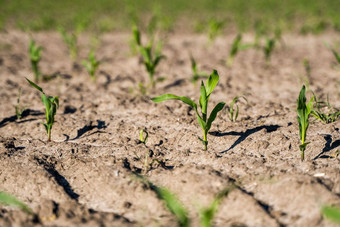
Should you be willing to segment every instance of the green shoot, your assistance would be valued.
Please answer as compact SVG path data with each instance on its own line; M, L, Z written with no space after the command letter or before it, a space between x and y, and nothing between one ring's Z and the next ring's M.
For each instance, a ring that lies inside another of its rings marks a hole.
M157 81L162 81L162 77L157 80L154 79L155 70L161 59L165 58L165 56L160 54L160 51L153 51L153 43L151 40L148 45L144 46L142 45L141 41L140 32L136 26L134 26L133 29L133 35L136 43L139 47L139 50L143 58L143 63L149 75L150 83L153 88L154 88Z
M340 55L335 49L331 49L332 52L338 64L340 64Z
M330 47L330 45L329 44L325 42L326 43L324 43L327 48L330 49L334 56L337 63L340 64L340 55L334 48Z
M310 61L308 59L304 59L303 61L303 65L305 69L306 75L308 80L308 84L312 83L311 82L311 68Z
M64 41L67 46L69 50L70 58L74 61L76 61L78 56L78 49L77 44L78 36L78 32L74 32L70 34L67 34L66 30L62 27L59 27L59 31L62 36L63 41Z
M231 67L234 59L240 48L241 41L242 39L242 35L240 34L238 34L234 40L232 44L232 47L231 47L229 55L227 59L226 64L229 67Z
M31 64L32 69L34 73L35 78L35 82L38 82L41 76L41 73L40 73L38 64L41 59L41 53L42 47L39 46L34 43L36 42L32 39L30 40L29 49L29 53Z
M232 101L230 104L230 106L227 110L229 113L229 118L232 122L236 122L237 119L239 114L239 108L237 104L238 100L241 98L243 98L247 103L247 99L243 96L236 96ZM236 109L234 109L234 105L236 105Z
M211 127L212 123L215 119L217 115L217 113L223 109L225 104L224 102L220 102L215 106L210 115L207 119L207 109L210 96L219 81L219 77L218 73L215 69L207 80L207 86L204 85L203 80L201 83L201 95L199 101L199 105L201 109L201 116L198 111L197 104L190 99L184 96L178 96L171 94L166 94L150 99L156 103L161 102L167 100L180 100L190 106L195 110L197 117L198 122L201 127L203 131L203 139L199 137L197 138L202 142L204 146L204 150L207 150L208 141L207 139L207 135Z
M28 79L26 77L26 79L30 84L31 86L35 88L41 92L41 98L43 103L45 107L46 123L42 123L45 127L48 137L48 142L52 141L51 140L51 130L54 123L54 118L56 114L57 109L59 106L59 101L58 96L52 97L53 96L49 96L47 97L43 91L43 89Z
M210 20L208 26L209 26L209 30L208 33L209 39L211 42L216 39L217 36L221 33L225 23L224 21L219 21L213 18L211 19Z
M306 106L305 87L305 85L303 85L298 98L297 101L297 112L298 116L297 118L299 125L299 133L301 144L299 147L301 152L301 158L302 162L304 159L304 152L309 142L305 142L307 131L309 124L309 115L311 114L313 105L313 101L314 97L312 97Z
M317 97L314 94L314 105L311 114L317 119L321 121L326 124L331 123L337 120L340 116L340 109L339 111L335 111L333 107L331 106L327 96L327 102L318 101ZM328 107L329 111L328 113L325 113L322 109L326 107Z
M233 183L232 185L226 188L217 194L210 206L200 211L200 226L205 227L211 227L212 225L212 221L214 217L217 212L220 205L224 197L228 196L228 195L235 187L235 185Z
M142 129L140 131L140 142L144 144L146 144L148 137L148 132L146 130ZM144 134L145 132L145 136L144 138Z
M179 226L182 227L189 227L190 225L190 221L189 217L188 212L184 207L179 200L175 195L165 188L161 187L155 185L147 179L141 176L137 175L136 174L137 179L147 186L153 191L156 193L159 198L159 199L163 200L165 204L169 210L176 218Z
M20 102L21 92L21 88L18 89L17 103L15 107L15 114L16 112L17 119L21 119L22 117L22 115L26 108L24 107L20 107Z
M18 207L19 208L23 211L29 214L33 214L33 211L24 203L19 200L13 196L4 192L1 192L0 190L0 203L5 205L8 206Z
M265 47L264 45L263 49L265 56L266 62L269 62L270 60L270 58L275 46L275 39L273 38L267 38L266 40Z
M175 195L165 188L154 186L154 189L159 198L164 201L166 205L169 210L176 218L180 227L188 227L190 223L189 217L188 216L188 212L183 206Z
M340 208L329 206L323 206L321 211L322 213L325 218L330 220L331 221L340 225Z
M94 82L96 79L95 74L97 69L98 69L100 63L101 62L96 60L95 55L93 50L89 51L88 60L83 60L82 63L88 72L90 76L92 81Z
M196 84L199 79L203 77L208 77L209 75L204 72L198 72L197 65L195 60L193 56L190 53L191 66L193 74L192 79L191 77L191 82L195 84Z

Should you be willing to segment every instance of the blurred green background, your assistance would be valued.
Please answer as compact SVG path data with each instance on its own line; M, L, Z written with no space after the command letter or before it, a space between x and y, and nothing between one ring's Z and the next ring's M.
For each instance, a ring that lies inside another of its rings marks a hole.
M252 31L261 29L268 31L273 30L279 27L282 31L289 31L305 33L318 33L328 30L340 31L340 0L170 0L160 0L156 1L148 0L54 0L0 0L0 29L17 29L38 31L39 30L53 30L60 26L70 29L79 29L99 32L120 31L129 31L133 22L145 27L150 26L156 26L160 29L167 30L174 30L179 29L200 32L210 26L221 26L224 30L233 29L241 32Z

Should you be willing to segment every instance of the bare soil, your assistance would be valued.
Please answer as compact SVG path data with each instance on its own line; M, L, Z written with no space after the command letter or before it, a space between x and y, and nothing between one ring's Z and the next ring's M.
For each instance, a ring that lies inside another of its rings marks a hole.
M285 35L274 51L270 64L266 64L262 51L252 49L240 52L231 69L224 66L235 33L220 38L210 45L204 35L174 33L167 36L163 51L167 58L158 66L156 77L166 77L164 81L159 83L143 97L138 90L138 82L148 83L148 76L138 56L131 55L128 43L131 35L118 33L102 35L96 55L102 62L94 84L80 63L73 64L69 57L67 49L58 33L44 32L33 34L36 42L44 47L40 64L42 74L55 75L54 80L38 83L48 95L59 95L60 105L52 131L52 142L48 142L44 127L44 109L38 92L27 83L24 77L33 78L28 55L29 35L16 31L0 33L0 190L13 194L30 206L37 215L30 216L17 209L1 206L0 211L0 226L176 226L176 220L153 190L136 179L135 174L143 175L156 185L165 187L172 191L189 211L193 226L199 226L198 211L210 204L218 193L235 181L239 186L224 198L213 222L214 226L334 226L320 215L320 207L324 204L340 206L340 156L336 154L340 147L339 121L327 125L312 119L306 140L312 142L307 146L305 162L300 161L296 100L306 74L302 62L308 58L312 68L309 88L325 101L328 94L330 102L336 107L340 107L339 68L335 68L332 53L324 46L324 42L332 43L339 42L339 37L334 34L315 36ZM220 112L208 136L208 151L204 151L202 143L196 138L202 134L196 119L194 111L180 101L171 101L155 104L149 98L166 93L187 96L197 101L200 93L199 86L191 84L190 51L195 58L201 71L211 72L215 67L220 75L220 82L210 98L209 110L220 101L230 102L237 95L245 95L249 103L241 100L239 119L231 123L225 110ZM79 41L80 59L85 59L89 50L90 35L84 34ZM16 119L15 108L18 88L22 89L21 105L27 109L20 120ZM139 132L143 128L150 134L146 144L139 143ZM157 160L145 168L145 156L149 162ZM250 42L254 38L248 34L244 39Z

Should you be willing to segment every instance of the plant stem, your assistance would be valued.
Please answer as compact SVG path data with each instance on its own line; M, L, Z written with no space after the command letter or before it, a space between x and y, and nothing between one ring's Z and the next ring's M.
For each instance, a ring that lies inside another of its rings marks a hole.
M49 126L47 130L48 138L48 142L51 142L51 129Z
M40 76L38 68L38 66L37 62L32 60L31 62L33 73L34 71L35 77L35 82L38 82L39 80L39 76Z
M203 139L204 143L203 141L204 145L204 149L206 152L207 148L207 133L208 132L204 131L204 135Z

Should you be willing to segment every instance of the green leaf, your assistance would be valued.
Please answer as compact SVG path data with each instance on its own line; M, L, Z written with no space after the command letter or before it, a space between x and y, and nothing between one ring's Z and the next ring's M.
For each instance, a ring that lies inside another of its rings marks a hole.
M338 63L340 64L340 55L333 49L331 49L333 54L335 57Z
M203 227L211 227L212 225L212 221L214 217L217 212L220 205L224 197L228 196L228 195L235 187L234 183L233 185L229 186L220 192L214 199L210 206L200 211L200 226Z
M207 96L206 89L204 85L203 81L201 81L201 93L200 98L199 100L201 109L203 114L206 115L207 113Z
M215 88L218 83L219 79L219 77L218 73L214 68L214 71L212 73L209 77L207 81L206 90L206 94L208 98L212 92Z
M197 106L195 102L194 102L190 99L184 96L182 96L182 97L171 94L163 94L165 95L158 96L151 99L153 102L157 103L168 100L180 100L185 103L191 106L192 108L197 109Z
M188 211L184 208L175 195L174 195L168 190L164 188L160 187L154 186L154 188L156 192L160 199L162 199L165 203L170 212L175 215L178 221L180 227L188 227L190 222L188 215Z
M31 81L27 78L26 79L30 84L30 85L38 90L43 93L43 89L33 82Z
M323 206L321 211L324 217L335 223L340 224L340 208L329 206Z
M225 103L223 102L221 102L217 104L212 111L208 119L206 126L206 131L209 131L211 127L212 122L216 119L217 113L223 109L225 105Z
M14 206L19 208L23 211L29 214L33 214L33 211L24 203L20 201L15 197L9 194L0 191L0 203L1 203L7 206Z
M164 59L167 58L163 55L159 55L161 56L157 56L154 62L154 67L156 67L159 63L161 59Z

